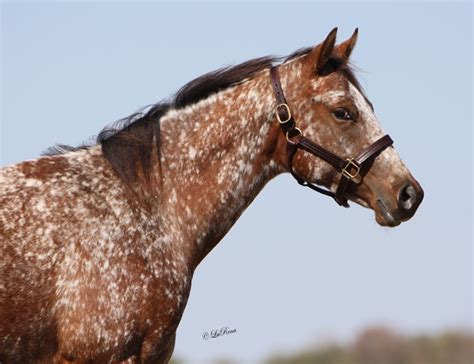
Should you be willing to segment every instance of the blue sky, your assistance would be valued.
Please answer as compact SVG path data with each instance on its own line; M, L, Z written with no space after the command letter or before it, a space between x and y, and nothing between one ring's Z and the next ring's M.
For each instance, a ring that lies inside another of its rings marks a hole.
M190 298L178 332L175 354L193 363L204 362L210 358L228 356L252 362L274 349L294 349L328 337L350 339L360 328L381 322L411 333L472 326L472 3L225 3L26 3L2 2L1 107L1 166L37 157L40 152L56 142L76 144L99 132L103 126L170 95L190 79L225 65L269 54L285 55L303 46L319 43L334 26L339 26L339 40L345 40L357 26L361 34L352 59L363 70L359 75L386 132L391 135L400 154L425 191L425 199L414 219L393 230L377 226L372 212L357 206L343 210L330 200L299 187L288 174L274 179L262 192L229 233L196 271ZM224 326L238 329L235 334L204 342L202 332ZM281 223L282 214L292 233Z

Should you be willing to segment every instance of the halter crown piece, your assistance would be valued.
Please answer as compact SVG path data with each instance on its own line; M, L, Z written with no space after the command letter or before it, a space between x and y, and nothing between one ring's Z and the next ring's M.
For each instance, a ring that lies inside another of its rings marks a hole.
M369 170L374 158L380 154L385 149L393 144L393 141L389 135L386 135L377 140L355 158L342 158L327 150L321 146L304 137L303 133L297 126L284 95L280 81L277 66L273 66L270 70L271 81L277 103L275 110L276 117L287 140L287 154L290 171L293 176L299 184L310 188L318 192L331 197L340 205L345 207L349 207L346 191L350 184L361 183L363 177ZM293 160L296 153L300 149L306 151L322 159L337 169L341 174L338 186L335 193L320 187L306 180L297 174L293 167Z

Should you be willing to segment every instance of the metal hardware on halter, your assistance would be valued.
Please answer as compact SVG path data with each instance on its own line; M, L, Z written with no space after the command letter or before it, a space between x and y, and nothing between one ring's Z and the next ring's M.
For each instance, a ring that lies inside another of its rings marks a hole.
M291 112L289 106L285 103L281 103L277 105L275 109L277 118L280 124L285 124L291 120L292 118ZM285 107L287 114L287 118L284 120L283 121L280 117L279 110L280 107Z
M344 159L327 150L321 146L304 137L303 133L296 125L284 95L278 75L277 67L272 67L270 70L271 81L277 102L275 113L281 128L287 139L287 155L290 172L299 184L331 197L340 205L345 207L349 207L346 192L350 184L354 185L354 178L361 176L360 183L363 176L362 169L365 174L370 167L363 169L365 165L370 166L370 161L389 146L393 144L393 141L388 134L377 140L364 150L355 158L350 158ZM337 169L342 175L335 193L307 181L296 173L293 167L293 160L296 153L300 149L306 151L322 159ZM287 116L283 121L278 110L284 106Z
M348 158L347 160L346 158L347 163L341 172L344 176L350 179L354 179L355 178L359 175L360 171L360 167L352 158ZM351 173L349 170L351 167L355 169L355 173L351 174Z
M298 143L291 140L291 139L297 136L303 137L302 131L297 127L295 127L290 130L286 132L286 138L288 142L289 143L293 144ZM296 130L296 134L292 136L289 135L290 132L295 132Z

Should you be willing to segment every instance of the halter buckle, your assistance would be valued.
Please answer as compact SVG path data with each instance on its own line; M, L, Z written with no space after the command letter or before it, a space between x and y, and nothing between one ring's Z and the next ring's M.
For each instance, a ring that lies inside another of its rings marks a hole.
M300 137L303 135L301 130L297 127L294 127L294 128L286 132L286 138L288 143L293 144L293 145L297 143L298 142L294 142L292 139L296 137ZM289 135L290 132L295 132L297 133L292 136Z
M280 103L282 104L278 104L275 109L276 109L276 116L280 124L285 124L290 121L292 117L291 112L289 106L285 103ZM286 110L288 116L287 118L283 120L280 118L279 109L280 107L284 107Z
M345 177L352 180L358 176L360 172L360 167L351 157L350 159L346 159L347 163L341 172ZM351 174L351 169L356 171L352 172Z

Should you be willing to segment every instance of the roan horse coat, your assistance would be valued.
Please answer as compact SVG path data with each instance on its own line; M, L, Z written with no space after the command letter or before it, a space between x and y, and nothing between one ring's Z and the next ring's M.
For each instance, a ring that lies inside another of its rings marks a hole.
M147 111L131 116L115 128L103 130L96 145L77 148L64 148L42 158L3 168L0 178L0 363L91 363L126 362L167 363L173 350L176 330L188 298L194 269L223 236L269 180L289 169L285 149L287 141L275 118L275 99L270 83L269 68L276 59L265 57L205 75L184 86L170 102L157 104ZM354 155L384 134L347 62L358 33L336 47L334 29L321 45L296 52L279 65L282 86L299 127L307 136L339 155ZM391 146L376 158L362 181L348 192L349 199L374 210L377 221L382 225L394 226L412 217L424 193ZM339 178L332 166L306 153L297 153L292 166L307 180L334 190Z

